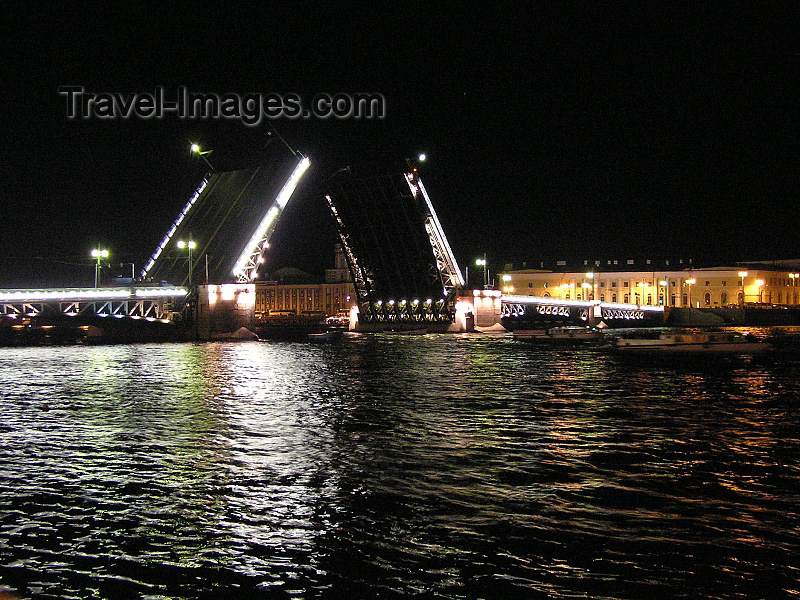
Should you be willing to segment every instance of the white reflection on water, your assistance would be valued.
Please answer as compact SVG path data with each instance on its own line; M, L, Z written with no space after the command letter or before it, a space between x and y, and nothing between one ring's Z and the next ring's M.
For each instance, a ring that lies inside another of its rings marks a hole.
M318 356L298 351L299 346L290 344L240 344L223 348L216 380L220 386L219 415L227 423L217 442L227 449L228 459L224 465L229 483L226 497L230 518L225 521L235 537L253 546L264 546L279 550L311 551L313 538L319 533L322 524L315 521L314 507L319 505L321 496L337 486L337 474L332 465L332 453L335 448L329 413L332 408L322 396L325 387L319 385L319 369L325 369Z
M14 586L56 590L54 597L86 597L89 587L108 597L208 597L235 588L254 597L266 590L309 597L404 595L419 593L449 598L491 596L522 597L539 592L567 597L740 596L761 588L779 597L796 578L800 448L796 410L800 387L800 361L792 354L756 361L728 360L672 365L622 361L595 349L546 349L517 344L511 339L474 336L365 336L334 345L277 343L148 345L0 350L0 433L0 578Z

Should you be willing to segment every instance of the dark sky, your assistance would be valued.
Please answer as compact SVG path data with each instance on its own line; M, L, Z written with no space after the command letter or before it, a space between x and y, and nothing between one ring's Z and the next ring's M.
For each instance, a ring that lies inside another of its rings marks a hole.
M385 16L343 5L328 9L238 11L189 3L178 11L157 7L115 9L23 3L5 5L4 32L0 37L3 123L0 199L2 288L73 267L92 280L89 249L98 242L108 246L120 262L144 263L200 180L205 166L186 151L191 140L213 149L213 166L224 170L259 163L274 130L314 161L318 181L336 167L378 157L400 159L428 152L422 175L458 259L464 265L485 252L494 265L548 258L692 257L705 263L800 257L796 200L800 191L800 42L800 9L796 3L551 3L463 5L439 14L407 7ZM158 85L174 96L179 85L196 92L301 94L305 100L319 93L381 93L386 99L386 116L381 120L278 119L255 126L221 119L67 119L67 103L57 88L74 84L94 92L151 93ZM289 208L277 234L283 253L276 250L270 266L328 266L327 223L319 196L309 192Z

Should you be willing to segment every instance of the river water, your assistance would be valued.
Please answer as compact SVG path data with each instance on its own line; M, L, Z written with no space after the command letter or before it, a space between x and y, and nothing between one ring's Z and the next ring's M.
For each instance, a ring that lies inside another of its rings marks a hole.
M800 598L800 353L662 362L619 357L594 348L543 348L500 336L476 335L362 336L331 344L275 342L0 348L0 588L18 598L625 598Z

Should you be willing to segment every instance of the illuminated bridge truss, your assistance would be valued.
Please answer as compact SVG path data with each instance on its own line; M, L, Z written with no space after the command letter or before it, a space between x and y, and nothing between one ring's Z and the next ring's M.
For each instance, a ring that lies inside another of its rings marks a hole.
M601 320L611 327L643 327L663 325L664 319L664 309L660 306L641 305L588 301L586 302L543 297L512 295L506 295L501 298L501 323L509 330L539 327L557 324L588 324L592 319L597 322Z
M326 199L335 223L341 244L352 275L357 296L360 322L393 324L412 323L452 322L455 315L455 297L464 284L463 278L423 184L413 171L357 178L348 171L333 177Z
M186 297L188 289L177 287L165 288L84 288L24 290L0 290L0 316L7 318L22 318L64 316L108 316L150 319L166 319L172 310L174 303L181 303Z

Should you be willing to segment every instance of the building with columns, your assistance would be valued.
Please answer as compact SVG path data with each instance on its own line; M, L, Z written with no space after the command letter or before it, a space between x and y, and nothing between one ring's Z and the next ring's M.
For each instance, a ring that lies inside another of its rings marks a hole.
M331 316L348 312L355 304L355 291L342 249L337 245L335 253L335 268L325 270L325 283L307 283L281 284L275 281L257 281L255 285L255 317L262 318L274 314L283 314L304 315L315 314Z
M706 308L752 305L787 306L800 306L800 273L757 265L738 267L689 268L671 269L666 265L657 266L649 261L630 261L620 266L617 261L601 266L596 263L585 264L585 270L569 269L562 270L535 269L507 270L500 275L502 293L567 299L663 306Z

